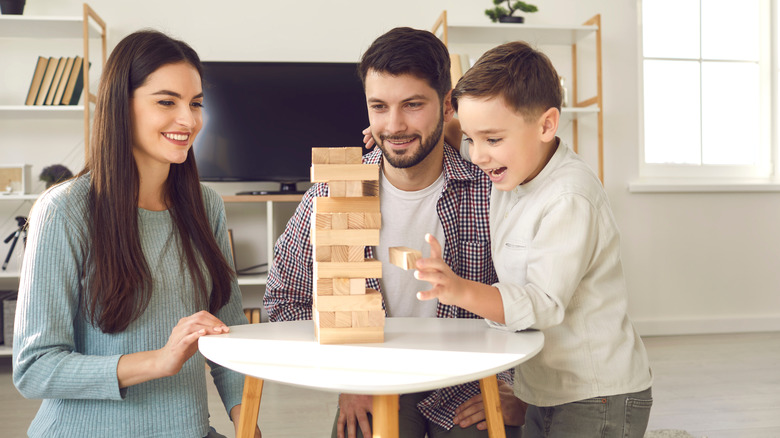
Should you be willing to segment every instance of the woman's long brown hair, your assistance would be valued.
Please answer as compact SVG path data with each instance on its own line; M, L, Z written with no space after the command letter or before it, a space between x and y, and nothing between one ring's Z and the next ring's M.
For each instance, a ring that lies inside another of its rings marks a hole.
M185 62L193 66L202 78L202 67L199 57L190 46L156 31L143 30L132 34L123 39L112 52L105 66L99 87L88 160L79 176L90 173L89 210L89 244L84 269L86 291L81 299L86 316L105 333L121 332L142 315L150 301L153 288L150 270L141 247L138 225L139 173L132 152L133 146L130 101L134 91L144 84L148 76L161 67L172 63ZM187 267L195 288L193 297L199 308L215 313L229 301L233 272L217 244L206 215L198 174L191 148L184 163L172 164L163 192L174 224L183 257L181 261L182 268ZM201 266L205 267L209 277L205 277Z

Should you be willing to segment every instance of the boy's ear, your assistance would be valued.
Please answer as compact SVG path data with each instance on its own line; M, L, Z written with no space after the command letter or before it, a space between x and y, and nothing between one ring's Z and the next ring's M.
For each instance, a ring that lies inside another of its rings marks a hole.
M452 104L451 96L453 91L452 89L443 97L443 113L444 123L450 122L454 116L455 112L454 108Z
M544 112L541 117L541 125L542 131L541 136L542 141L549 142L554 140L557 132L560 117L560 113L558 109L553 107Z

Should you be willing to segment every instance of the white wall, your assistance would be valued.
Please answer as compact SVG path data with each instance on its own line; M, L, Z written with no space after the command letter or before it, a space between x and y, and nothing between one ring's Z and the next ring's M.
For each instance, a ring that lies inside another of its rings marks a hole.
M580 24L598 12L602 15L604 107L605 184L622 231L624 263L629 290L631 315L642 334L652 334L780 330L780 256L780 235L775 229L780 220L780 193L636 194L627 192L627 184L638 177L638 96L637 13L634 0L550 0L536 3L541 11L526 16L528 24ZM144 27L157 28L189 42L205 60L356 61L373 39L394 26L429 28L442 10L447 8L451 22L487 23L482 11L492 3L488 0L368 1L349 0L257 1L208 2L201 0L139 0L131 3L106 0L94 0L89 3L109 24L109 47L134 30ZM69 160L80 166L79 122L0 121L0 162L25 162L35 164L34 174L46 163ZM238 229L239 255L248 259L265 258L265 241L254 241L252 227L264 224L264 208L229 207L228 216ZM80 0L37 0L27 4L25 15L79 15L82 9ZM18 57L29 56L18 69L26 79L39 52L49 47L16 40L0 40L0 57L9 50ZM0 72L0 104L26 93L27 78L21 93L6 83L13 74ZM9 233L14 209L4 203L0 205L0 238ZM589 156L595 127L592 121L584 121L581 136L583 154ZM325 111L329 102L320 102ZM0 58L3 71L7 64ZM226 194L236 189L224 188Z

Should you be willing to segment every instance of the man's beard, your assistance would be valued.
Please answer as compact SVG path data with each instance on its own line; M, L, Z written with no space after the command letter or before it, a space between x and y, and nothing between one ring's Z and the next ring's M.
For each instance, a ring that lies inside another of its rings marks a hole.
M380 135L378 140L374 135L374 142L379 146L383 153L383 158L389 162L395 168L409 168L415 166L424 160L431 152L435 147L443 135L443 108L441 109L439 119L433 131L423 139L418 133L410 136L396 135ZM396 141L411 141L415 139L419 140L420 146L414 151L406 149L400 152L396 152L385 148L385 140Z

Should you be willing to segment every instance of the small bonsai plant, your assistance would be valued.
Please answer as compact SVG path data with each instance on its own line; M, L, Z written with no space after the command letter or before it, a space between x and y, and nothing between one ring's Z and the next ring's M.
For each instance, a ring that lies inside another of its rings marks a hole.
M39 177L40 180L45 182L47 189L54 185L64 181L72 177L73 175L71 171L66 167L62 165L56 164L44 168L41 173Z
M523 23L525 18L521 16L515 17L513 15L515 11L520 11L528 13L537 12L538 10L537 6L520 1L515 1L513 4L511 0L493 0L494 5L497 5L494 8L485 10L485 14L490 18L492 22L508 22ZM501 5L506 2L506 8Z

